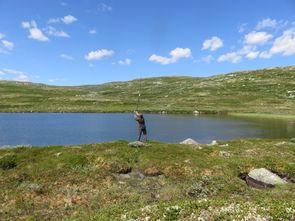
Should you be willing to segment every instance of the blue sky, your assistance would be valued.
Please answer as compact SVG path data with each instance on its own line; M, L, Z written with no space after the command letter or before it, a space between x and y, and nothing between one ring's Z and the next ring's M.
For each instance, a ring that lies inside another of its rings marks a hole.
M37 82L56 85L71 85L96 84L113 81L130 80L136 78L160 76L183 75L201 77L241 70L249 70L277 66L295 65L295 1L289 0L140 0L0 0L0 79Z

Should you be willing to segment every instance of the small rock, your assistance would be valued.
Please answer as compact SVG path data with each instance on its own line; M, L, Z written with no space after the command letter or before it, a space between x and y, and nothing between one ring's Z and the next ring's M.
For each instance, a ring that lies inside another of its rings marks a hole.
M225 151L219 151L219 156L222 157L230 157L231 155L229 152Z
M123 178L127 179L131 178L131 175L129 174L120 174L120 177Z
M279 176L275 174L264 168L258 168L260 169L255 169L249 172L248 176L258 181L260 181L267 184L278 185L282 184L286 184L287 182L279 177Z
M199 115L200 113L200 112L196 110L194 111L193 112L194 115Z
M214 140L211 142L212 143L208 145L218 145L217 141L215 140Z
M140 141L136 141L128 143L128 146L135 147L142 147L146 146L145 143L144 143Z
M189 138L181 142L180 143L180 144L191 145L198 145L197 141L194 140L190 138Z
M59 152L54 155L57 157L58 157L63 153Z
M220 147L228 147L230 145L227 144L223 144L225 145L220 145Z

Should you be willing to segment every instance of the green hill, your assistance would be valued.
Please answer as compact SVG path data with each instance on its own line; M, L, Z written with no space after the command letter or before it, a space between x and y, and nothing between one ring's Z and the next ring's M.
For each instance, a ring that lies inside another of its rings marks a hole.
M165 111L169 113L176 112L185 112L190 113L196 110L206 112L243 112L285 114L295 114L295 67L280 67L251 71L244 71L202 78L192 77L163 77L139 79L123 82L115 82L98 85L92 85L69 87L61 87L39 84L15 82L0 81L0 112L127 112L135 109L138 98L139 87L141 92L139 109L148 112L156 112Z

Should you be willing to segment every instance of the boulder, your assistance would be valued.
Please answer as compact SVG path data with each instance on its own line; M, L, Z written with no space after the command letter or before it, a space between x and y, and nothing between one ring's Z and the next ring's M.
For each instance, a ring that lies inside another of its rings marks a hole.
M181 142L180 143L180 144L191 145L198 145L197 141L194 140L190 138L189 138Z
M286 184L287 182L279 177L279 176L264 168L258 168L260 169L255 169L249 172L248 176L255 180L262 182L267 184L276 185Z
M146 146L145 143L144 143L140 141L134 141L129 143L128 142L128 146L135 147L142 147Z
M196 110L194 111L193 112L194 115L199 115L200 113L200 112Z
M211 142L212 143L208 145L218 145L217 141L215 140L214 140Z

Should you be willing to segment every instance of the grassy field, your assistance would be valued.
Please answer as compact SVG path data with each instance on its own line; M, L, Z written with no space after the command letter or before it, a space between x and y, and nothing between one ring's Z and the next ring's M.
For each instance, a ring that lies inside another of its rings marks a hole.
M238 72L210 77L203 78L183 77L160 77L156 78L140 79L124 82L115 82L98 85L93 85L70 87L60 87L37 84L0 81L0 112L128 112L134 110L136 106L140 84L141 84L141 96L139 109L146 112L156 112L165 111L169 113L191 113L195 110L208 113L219 113L223 112L246 113L280 114L291 115L295 113L295 67L283 67L277 68Z
M189 146L156 142L148 142L149 146L140 148L133 148L128 146L126 141L120 141L79 146L60 146L40 148L36 147L28 148L22 147L11 149L0 149L0 220L153 220L281 220L293 220L295 216L295 185L291 183L271 189L255 189L248 187L244 181L239 178L239 173L262 167L295 177L295 144L285 140L257 140L238 140L226 142L218 142L218 145L211 146L205 145Z

